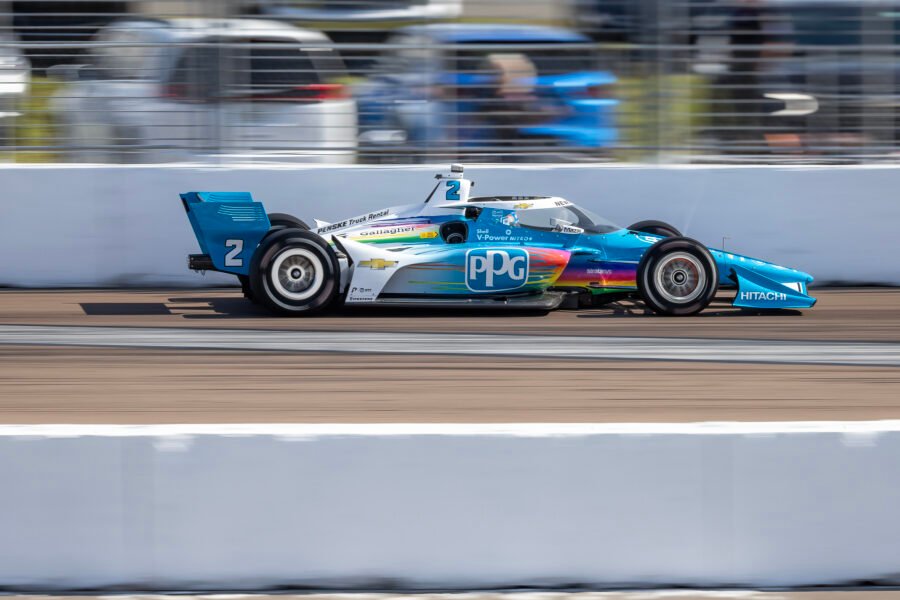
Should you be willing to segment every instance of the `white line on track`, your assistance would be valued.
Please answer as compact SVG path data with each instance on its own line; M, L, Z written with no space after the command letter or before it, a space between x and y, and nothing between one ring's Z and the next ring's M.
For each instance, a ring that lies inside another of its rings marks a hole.
M0 344L55 346L120 347L155 349L303 352L328 352L390 354L482 355L571 359L673 360L685 361L884 366L900 367L900 343L886 343L787 341L566 336L503 335L492 334L332 332L155 328L31 326L0 325Z

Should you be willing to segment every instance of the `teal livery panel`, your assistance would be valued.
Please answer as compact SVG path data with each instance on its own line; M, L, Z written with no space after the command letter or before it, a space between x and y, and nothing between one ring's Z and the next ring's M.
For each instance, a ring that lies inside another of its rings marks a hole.
M270 228L270 222L262 203L254 202L250 194L242 192L191 192L180 195L202 252L210 257L216 270L237 275L248 275L253 254L262 238L267 234Z

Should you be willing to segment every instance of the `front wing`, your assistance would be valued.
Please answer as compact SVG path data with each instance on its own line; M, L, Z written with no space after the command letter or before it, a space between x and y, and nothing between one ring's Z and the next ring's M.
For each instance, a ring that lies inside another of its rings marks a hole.
M818 301L808 295L807 282L803 281L785 283L777 281L758 272L737 266L732 266L734 277L737 281L738 291L732 306L744 308L767 309L799 309L812 308Z

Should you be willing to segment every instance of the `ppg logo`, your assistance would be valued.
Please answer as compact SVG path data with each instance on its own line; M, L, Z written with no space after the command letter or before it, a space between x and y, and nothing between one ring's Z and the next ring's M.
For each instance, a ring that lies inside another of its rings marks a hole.
M466 257L466 282L468 289L474 292L492 292L513 290L524 286L528 279L529 267L529 257L528 252L522 249L511 248L506 250L473 249L468 251Z

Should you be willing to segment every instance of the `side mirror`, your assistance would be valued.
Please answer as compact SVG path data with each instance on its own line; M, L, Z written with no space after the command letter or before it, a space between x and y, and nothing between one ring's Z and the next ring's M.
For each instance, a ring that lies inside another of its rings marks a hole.
M553 218L551 222L554 231L558 233L577 235L584 233L584 229L574 226L574 224L566 220Z

